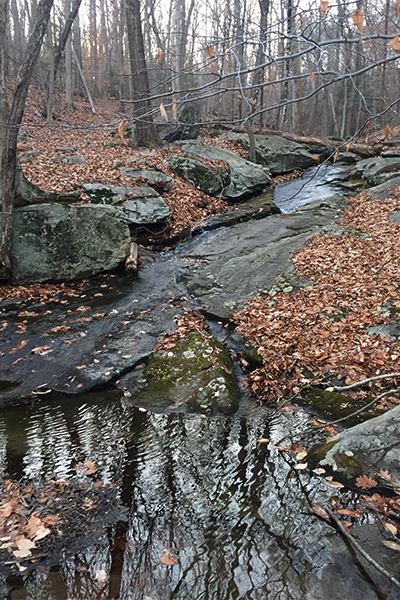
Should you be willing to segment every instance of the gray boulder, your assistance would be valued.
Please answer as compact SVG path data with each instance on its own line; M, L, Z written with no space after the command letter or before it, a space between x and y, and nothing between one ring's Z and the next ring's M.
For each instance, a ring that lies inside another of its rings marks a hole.
M60 155L60 156L50 159L54 162L59 162L69 164L73 164L86 163L86 159L84 157L76 155Z
M157 171L137 168L127 167L120 168L120 172L127 177L141 179L145 182L147 182L152 186L161 191L170 191L172 184L172 179L161 171Z
M382 158L382 157L366 159L359 162L349 173L349 179L366 179L371 185L376 186L388 181L392 178L399 175L400 169L400 155L399 157L387 158Z
M316 160L311 153L306 150L302 145L279 136L267 135L255 135L256 147L256 162L268 168L273 176L290 172L296 169L306 169L316 164ZM241 144L244 149L249 150L249 142L248 135L244 134L236 135L231 136L231 139Z
M108 206L83 205L79 206L65 206L53 203L17 208L15 212L15 232L12 250L13 278L14 283L22 284L52 280L70 280L87 277L114 268L130 253L130 236L128 224L119 210Z
M263 189L270 183L271 179L269 171L264 167L243 159L231 151L221 148L199 144L188 144L183 145L182 150L188 155L197 158L201 158L213 161L224 161L228 163L230 170L230 177L221 194L222 199L233 199L254 193Z
M398 491L400 483L400 405L382 415L348 429L333 438L317 451L323 457L319 464L328 466L344 479L354 485L358 476L366 475L376 481L379 486L391 488Z
M161 139L167 142L190 139L195 139L199 134L201 126L201 117L200 112L196 107L189 105L184 105L179 108L177 112L177 121L173 117L172 109L166 109L168 120L167 122L160 114L156 121L156 128Z
M129 224L134 225L148 225L165 221L169 217L170 213L168 206L159 194L153 189L149 187L133 187L135 188L98 184L84 184L82 187L94 203L111 204L120 208L126 216Z
M171 171L192 185L197 189L209 195L214 196L222 189L224 183L220 175L208 167L203 163L199 161L181 156L169 155L166 160Z

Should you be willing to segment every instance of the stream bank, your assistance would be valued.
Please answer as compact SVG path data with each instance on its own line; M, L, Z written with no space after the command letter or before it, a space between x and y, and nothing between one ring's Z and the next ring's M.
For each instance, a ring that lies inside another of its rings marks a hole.
M361 592L366 599L398 597L397 590L380 574L361 561L350 562L346 544L328 523L309 511L310 506L342 503L345 510L355 502L356 494L339 495L319 474L299 467L292 452L281 450L294 444L307 446L323 441L322 435L309 430L310 415L300 410L283 412L271 407L258 407L241 394L238 411L225 417L217 410L185 414L153 405L149 412L128 388L127 377L149 367L149 357L160 338L176 329L176 321L205 304L205 313L215 321L210 327L232 350L239 341L225 328L231 308L240 308L251 296L279 287L295 289L309 283L295 279L288 263L291 253L319 230L341 232L332 224L344 203L333 189L332 196L290 213L203 231L168 255L142 251L142 266L137 281L126 277L100 276L74 298L62 296L47 304L13 300L3 304L2 404L22 403L26 406L4 408L1 416L2 472L37 489L55 476L73 488L80 485L99 490L111 484L122 512L110 526L101 523L75 543L61 525L58 544L64 560L42 555L38 564L13 559L2 573L4 593L11 599L40 596L46 599L107 597L123 599L216 598L326 600L350 598ZM396 551L380 544L390 536L368 522L368 513L353 533L365 548L397 576ZM85 509L82 505L76 516L77 528L85 530ZM184 347L188 360L197 349ZM93 463L92 469L80 467ZM50 506L56 510L56 498Z

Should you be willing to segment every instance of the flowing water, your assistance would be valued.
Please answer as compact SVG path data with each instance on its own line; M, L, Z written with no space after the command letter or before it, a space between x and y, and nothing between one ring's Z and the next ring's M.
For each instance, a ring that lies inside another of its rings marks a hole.
M0 472L26 486L40 488L56 478L69 484L56 496L49 497L48 514L54 514L60 505L72 524L67 531L61 522L56 530L63 552L46 556L46 543L42 544L44 555L24 572L6 565L0 566L0 597L12 600L90 600L94 599L153 600L349 600L359 595L365 600L397 597L377 573L370 575L334 528L309 511L310 505L325 504L335 499L336 491L324 484L322 478L308 469L297 469L294 455L275 448L295 443L310 447L314 440L308 424L310 416L301 409L286 411L258 405L243 396L239 410L234 416L206 418L202 415L156 414L129 405L120 391L114 389L77 396L45 395L40 403L2 410L0 417ZM96 490L97 500L86 499L80 510L71 504L68 514L68 490ZM101 502L102 494L113 501L92 521L89 516ZM86 461L94 466L91 474L80 468Z

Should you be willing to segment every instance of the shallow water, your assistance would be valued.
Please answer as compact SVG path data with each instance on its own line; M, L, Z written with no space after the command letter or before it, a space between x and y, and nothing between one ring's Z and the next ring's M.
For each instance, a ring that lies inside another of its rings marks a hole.
M29 485L39 486L55 475L64 481L116 483L114 490L119 502L127 508L126 516L105 529L81 541L81 547L65 554L65 559L52 566L44 562L30 573L2 577L4 598L52 600L104 598L127 600L206 599L277 599L310 600L322 598L348 598L339 581L333 593L329 582L338 577L364 591L365 598L377 598L361 569L350 559L347 549L335 531L309 512L308 502L327 501L333 494L314 473L292 469L296 462L292 454L280 452L273 447L300 441L308 418L305 412L282 412L253 404L244 399L240 411L233 417L204 418L200 415L152 414L129 406L114 391L73 399L53 399L34 406L5 410L0 419L1 470ZM73 468L86 460L94 461L98 470L91 476ZM76 515L77 530L85 528L85 512ZM159 559L173 556L176 563L168 566ZM262 438L271 439L269 443L257 442Z
M335 195L339 197L343 196L341 189L333 183L335 179L340 179L341 175L348 170L344 167L337 167L329 165L322 165L320 166L307 169L300 178L281 183L274 188L274 202L281 212L285 214L289 213L299 207L315 201L322 201L327 200Z

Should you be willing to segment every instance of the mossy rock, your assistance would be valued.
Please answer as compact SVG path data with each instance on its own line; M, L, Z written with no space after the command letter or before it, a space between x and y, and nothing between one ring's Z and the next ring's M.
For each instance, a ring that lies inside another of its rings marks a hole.
M370 402L370 398L364 399L361 401L352 399L351 397L335 392L328 391L317 387L313 387L302 392L297 402L302 405L310 406L317 410L322 416L334 419L341 418L350 415ZM354 417L350 417L346 422L346 426L350 426L365 421L381 414L383 411L372 406Z
M173 348L156 352L150 358L146 367L142 373L144 386L131 396L130 402L137 406L148 408L157 412L178 412L203 413L208 415L219 414L233 414L238 409L239 397L239 390L236 377L232 371L230 360L223 346L209 334L190 332L187 337L178 341Z
M169 168L176 174L192 185L197 189L209 195L216 195L222 188L224 183L219 174L208 167L203 163L193 159L180 156L168 156L167 161Z

